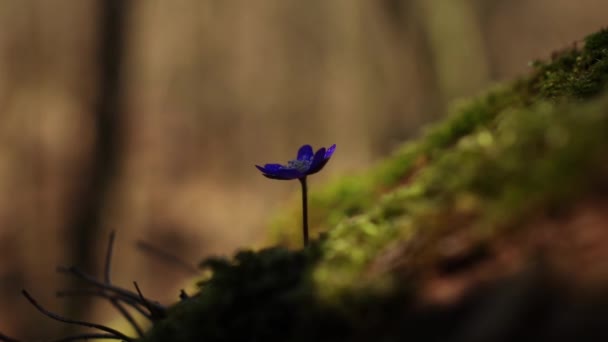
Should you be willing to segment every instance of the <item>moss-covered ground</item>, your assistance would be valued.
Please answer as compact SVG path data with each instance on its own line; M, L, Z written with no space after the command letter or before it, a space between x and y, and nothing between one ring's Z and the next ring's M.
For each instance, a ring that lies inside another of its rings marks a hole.
M211 259L203 262L210 275L200 282L200 293L173 306L168 318L156 324L142 341L365 341L369 340L400 341L407 337L443 340L456 336L468 336L461 318L472 314L473 303L481 305L493 298L509 312L509 293L505 288L528 288L530 283L541 284L545 290L528 303L536 309L534 300L552 300L559 297L565 307L574 302L557 290L558 286L537 274L537 266L524 266L512 260L552 260L551 248L538 252L530 242L536 231L546 235L565 234L560 225L576 226L575 219L583 203L593 208L602 208L608 189L608 70L608 30L603 30L586 38L584 46L561 51L545 62L535 62L530 76L497 87L480 96L455 106L443 121L431 127L417 139L406 143L392 155L365 173L346 176L312 192L310 198L311 226L318 239L304 251L296 248L301 242L299 205L295 203L281 212L272 225L273 240L293 249L279 247L253 252L241 252L232 259ZM484 279L486 284L498 279L506 279L471 297L469 289L481 285L479 279ZM608 217L592 214L596 226L608 223ZM584 305L577 301L573 312L587 312ZM577 253L578 249L561 248L560 252ZM558 235L555 240L572 238ZM445 275L466 274L457 278Z

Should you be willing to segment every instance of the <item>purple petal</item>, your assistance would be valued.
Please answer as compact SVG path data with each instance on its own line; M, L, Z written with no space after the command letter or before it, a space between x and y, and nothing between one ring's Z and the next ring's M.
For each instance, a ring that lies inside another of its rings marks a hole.
M326 161L325 156L326 152L326 148L320 148L315 154L314 156L307 174L313 174L321 170L324 165L325 165Z
M265 164L264 167L265 170L267 170L267 172L276 172L281 169L285 167L284 166L280 164Z
M331 158L335 150L336 146L336 144L331 145L326 151L324 158L327 159Z
M261 171L265 177L273 179L282 180L288 180L300 178L304 176L301 172L295 169L290 168L286 168L285 166L278 164L265 164L264 167L257 165L255 165L257 169Z
M265 173L266 171L262 166L256 165L255 166L256 168L262 172Z
M268 178L280 180L289 180L301 178L305 176L302 173L295 169L281 169L277 171L272 173L264 173L263 175L267 177Z
M258 165L255 165L261 172L266 173L272 173L276 172L282 168L283 166L279 164L265 164L263 167Z
M313 156L313 150L312 146L308 145L304 145L298 150L297 160L310 160Z

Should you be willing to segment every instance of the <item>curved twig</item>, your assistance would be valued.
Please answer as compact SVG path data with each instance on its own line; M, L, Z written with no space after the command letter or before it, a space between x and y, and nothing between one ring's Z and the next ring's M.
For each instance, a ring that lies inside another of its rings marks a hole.
M116 233L113 229L110 234L106 254L104 272L104 281L106 285L111 285L111 270L113 251ZM107 298L110 302L122 315L129 323L134 329L141 338L144 334L143 331L137 323L133 317L115 297L109 296ZM147 317L149 315L144 315Z
M95 286L101 289L107 290L113 292L117 294L121 297L128 298L143 305L140 298L137 294L132 292L110 284L105 284L90 276L84 273L75 267L58 267L57 270L58 272L67 274L71 274L90 284ZM156 302L148 302L149 306L157 312L166 312L167 308Z
M133 282L133 283L135 287L141 301L147 307L151 314L152 318L151 318L153 322L162 318L166 317L166 311L157 311L154 305L152 304L156 304L146 299L143 295L136 281Z
M76 320L65 318L46 309L39 304L26 290L22 290L22 293L31 304L39 311L45 315L50 318L64 323L83 326L92 328L107 332L112 335L116 339L121 339L125 341L133 341L133 339L114 329L102 325L84 321ZM72 340L79 338L77 337L83 335L75 335Z
M115 238L115 232L113 229L110 234L109 239L106 255L105 261L104 276L104 280L106 284L111 284L111 262L113 253L113 249Z
M133 328L135 330L139 337L143 337L144 335L144 331L131 314L118 300L114 299L109 301L111 302L111 303L123 316ZM147 314L146 317L148 317Z
M109 294L103 291L94 289L86 289L81 290L73 290L59 291L55 294L59 297L89 296L94 297L99 297L108 300L122 315L129 323L141 338L144 335L144 331L134 318L132 314L127 310L122 303L130 306L143 316L150 320L151 320L151 314L142 307L140 303L134 302L126 298L123 298Z
M133 301L129 298L120 297L119 295L115 295L109 294L101 290L93 289L78 289L76 290L69 290L59 291L55 294L59 297L87 296L99 297L110 301L115 299L128 305L133 308L141 314L150 320L150 314L145 309L141 303Z

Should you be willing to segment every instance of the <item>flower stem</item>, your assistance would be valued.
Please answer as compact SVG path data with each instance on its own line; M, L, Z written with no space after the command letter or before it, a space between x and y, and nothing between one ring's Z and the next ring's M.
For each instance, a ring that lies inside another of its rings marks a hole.
M303 232L304 246L305 248L308 244L309 237L308 234L308 217L307 192L307 188L306 177L302 177L304 178L299 178L302 188L302 196L303 208L302 212L303 218Z

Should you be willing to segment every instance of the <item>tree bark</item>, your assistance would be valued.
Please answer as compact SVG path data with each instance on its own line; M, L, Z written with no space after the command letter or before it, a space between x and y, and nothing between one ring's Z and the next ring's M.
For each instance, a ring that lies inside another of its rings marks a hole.
M75 198L74 212L68 224L69 261L89 273L94 274L100 268L96 264L96 246L105 245L105 239L99 239L102 228L104 202L108 194L108 189L117 173L120 149L122 145L121 123L123 111L122 100L121 67L123 58L125 22L128 10L127 2L120 0L99 0L98 34L97 71L98 92L97 103L94 110L94 120L95 144L92 148L92 155L87 167L88 177ZM85 302L86 298L79 298L76 302L68 303L68 310L73 317L82 317L89 307L90 302Z

